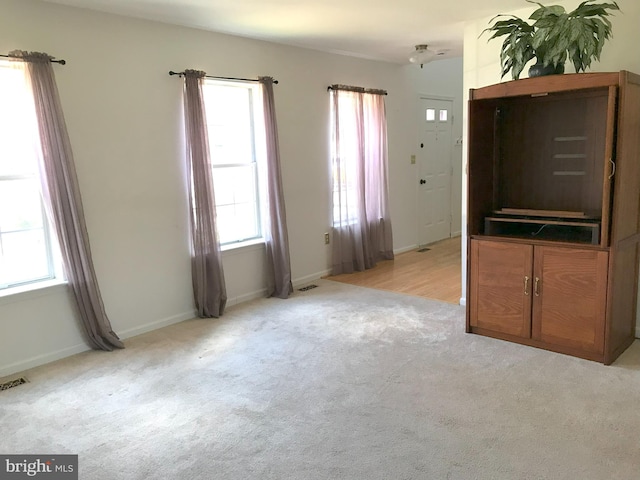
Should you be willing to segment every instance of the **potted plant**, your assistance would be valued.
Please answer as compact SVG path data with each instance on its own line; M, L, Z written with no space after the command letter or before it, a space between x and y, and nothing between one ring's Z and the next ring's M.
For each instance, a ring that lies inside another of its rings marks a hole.
M525 65L535 57L537 63L529 69L529 77L556 73L564 73L564 63L568 58L573 63L576 72L585 71L590 65L593 59L599 60L603 45L612 34L611 22L607 17L615 10L620 10L616 2L597 4L592 0L583 1L576 9L569 13L561 5L545 6L535 1L527 0L540 6L530 16L531 23L512 15L498 15L491 20L493 24L481 33L494 32L489 40L504 36L500 57L503 78L510 70L514 80L518 79Z

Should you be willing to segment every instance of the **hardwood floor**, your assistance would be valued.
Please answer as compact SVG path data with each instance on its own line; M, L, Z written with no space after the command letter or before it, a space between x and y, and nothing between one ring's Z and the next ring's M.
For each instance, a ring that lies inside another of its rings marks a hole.
M361 272L325 277L330 280L377 289L385 290L440 300L445 302L458 304L461 296L461 237L454 237L427 246L428 251L422 252L415 250L397 255L394 260L387 260L380 262L372 269Z

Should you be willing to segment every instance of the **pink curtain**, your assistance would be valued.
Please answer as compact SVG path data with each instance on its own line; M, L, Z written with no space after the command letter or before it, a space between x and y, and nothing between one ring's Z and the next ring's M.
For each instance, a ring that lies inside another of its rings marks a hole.
M275 296L281 298L287 298L293 290L292 284L287 226L281 175L280 160L273 88L273 77L260 77L259 82L261 86L265 124L267 166L266 171L266 195L267 199L264 234L265 238L268 272L267 282L268 296Z
M213 182L212 178L205 111L202 88L205 72L187 69L184 73L184 108L187 154L188 187L192 248L192 278L194 297L197 312L200 317L218 317L223 314L227 298L219 240L215 220L216 213L215 208Z
M388 205L388 173L386 119L384 93L380 91L366 92L362 88L333 85L331 89L332 135L333 219L333 243L332 274L350 273L372 268L380 259L393 259L392 229Z
M43 195L48 213L53 222L62 253L66 277L75 297L82 325L88 341L93 348L110 351L116 348L124 348L123 344L113 331L102 301L94 269L73 156L52 66L50 61L53 57L42 53L14 51L10 55L22 59L25 63L27 77L32 89L40 137L42 155L40 161L41 176Z

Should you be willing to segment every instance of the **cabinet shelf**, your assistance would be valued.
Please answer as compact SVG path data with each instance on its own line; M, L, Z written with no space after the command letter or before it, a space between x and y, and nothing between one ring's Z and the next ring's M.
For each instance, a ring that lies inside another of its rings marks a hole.
M534 218L524 217L492 216L485 218L485 235L514 237L533 240L538 239L572 243L597 245L600 241L600 222L589 220L566 219L538 217Z

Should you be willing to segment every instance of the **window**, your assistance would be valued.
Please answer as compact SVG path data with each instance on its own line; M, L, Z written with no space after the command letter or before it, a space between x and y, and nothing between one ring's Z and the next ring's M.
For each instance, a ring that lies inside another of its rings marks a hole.
M21 66L13 62L0 61L0 145L0 290L34 282L52 279L56 277L56 271L49 225L45 215L40 190L38 170L38 134L32 98Z
M435 121L435 114L436 110L432 108L428 108L426 111L426 120L427 122L431 122Z
M332 231L334 236L332 254L332 274L349 273L373 267L379 259L393 259L393 244L391 223L388 205L388 183L387 174L388 166L386 112L384 98L386 91L334 85L330 87L331 123L331 155L333 200Z
M333 205L333 227L342 227L354 224L358 221L357 199L358 159L360 152L359 140L361 136L359 132L358 118L361 113L361 104L358 95L352 92L340 92L340 96L335 93L337 105L331 101L331 109L332 157ZM336 133L338 119L339 121L339 142Z
M209 140L210 157L214 186L218 232L222 246L262 238L262 229L260 209L260 162L257 160L263 156L262 149L256 147L263 144L255 138L262 139L264 132L263 117L257 109L258 86L252 83L238 82L226 82L207 80L203 88Z
M386 201L382 198L386 196L387 186L386 174L387 168L386 119L383 95L336 89L330 92L331 104L331 144L333 211L333 228L346 227L360 223L368 217L370 221L376 222L383 218L387 219Z

